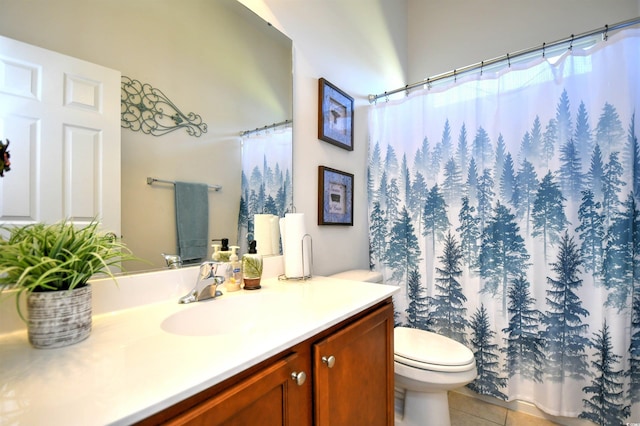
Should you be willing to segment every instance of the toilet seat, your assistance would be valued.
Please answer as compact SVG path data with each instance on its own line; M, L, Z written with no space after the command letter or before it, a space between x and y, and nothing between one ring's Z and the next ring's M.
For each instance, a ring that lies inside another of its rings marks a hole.
M394 330L394 361L417 369L442 372L457 372L466 371L475 367L475 358L472 351L461 343L442 335L423 330L397 326Z

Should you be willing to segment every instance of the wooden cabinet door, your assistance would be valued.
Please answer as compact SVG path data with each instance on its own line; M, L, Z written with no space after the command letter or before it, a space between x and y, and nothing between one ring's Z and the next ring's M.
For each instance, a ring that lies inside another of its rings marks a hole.
M393 304L388 304L317 343L313 346L315 424L319 426L392 425L394 421L393 404Z
M208 425L240 426L253 425L276 426L305 424L307 415L301 408L308 412L308 408L296 403L305 393L304 387L310 387L310 381L308 377L302 384L298 384L291 374L301 372L295 369L305 365L304 361L297 354L293 354L276 362L221 393L169 421L168 425ZM305 374L309 374L308 369Z

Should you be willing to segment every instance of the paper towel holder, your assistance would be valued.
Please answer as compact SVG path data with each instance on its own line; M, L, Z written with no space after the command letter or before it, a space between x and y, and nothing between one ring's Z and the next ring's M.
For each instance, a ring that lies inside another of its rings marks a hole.
M301 252L302 270L302 276L296 277L289 277L283 274L278 277L281 280L306 280L312 278L313 264L313 256L312 239L311 235L307 233L302 236L301 242L302 248ZM305 275L305 269L304 271L305 263L305 241L308 237L309 242L308 249L310 253L309 260L309 273Z

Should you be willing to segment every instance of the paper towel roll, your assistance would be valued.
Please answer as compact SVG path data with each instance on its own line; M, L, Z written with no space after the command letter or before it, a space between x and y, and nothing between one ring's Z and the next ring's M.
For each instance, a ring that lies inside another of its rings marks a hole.
M276 216L269 214L254 214L254 238L257 242L257 252L264 256L273 254L272 234L273 236L272 227L272 220Z
M270 222L271 238L272 249L271 250L272 254L280 254L280 235L279 216L273 215Z
M304 213L286 213L285 218L280 220L280 228L283 246L284 265L285 275L288 278L299 278L311 275L310 266L310 245L307 238L304 240L305 246L303 251L303 239L306 234L306 229L304 219Z

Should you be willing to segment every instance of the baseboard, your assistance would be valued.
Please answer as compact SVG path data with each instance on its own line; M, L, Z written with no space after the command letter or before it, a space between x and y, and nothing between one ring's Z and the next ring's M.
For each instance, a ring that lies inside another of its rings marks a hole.
M569 426L593 426L593 423L584 419L581 419L569 417L553 416L544 412L531 403L519 400L509 401L505 401L492 397L478 394L465 387L452 391L466 396L475 398L487 403L499 406L514 411L520 412L556 423L560 425Z

